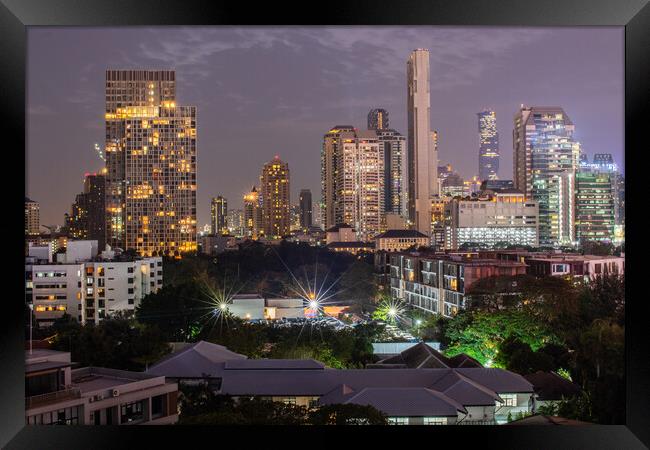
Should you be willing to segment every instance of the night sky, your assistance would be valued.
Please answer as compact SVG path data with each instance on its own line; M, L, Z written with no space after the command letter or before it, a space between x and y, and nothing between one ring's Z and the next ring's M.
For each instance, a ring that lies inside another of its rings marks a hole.
M103 166L93 147L96 142L104 145L104 86L106 69L176 69L177 79L177 104L197 106L198 227L208 223L210 198L222 193L228 200L230 208L242 208L242 195L258 181L262 165L276 154L289 163L291 174L291 202L297 203L300 188L311 188L315 202L320 198L320 152L324 133L334 125L348 124L365 129L368 110L379 107L389 110L391 126L406 136L406 63L411 49L428 48L431 52L431 127L438 130L440 164L450 163L466 178L478 173L478 129L476 113L487 106L496 110L501 152L500 178L512 179L512 119L520 104L562 106L576 125L576 136L591 159L594 153L612 153L622 170L624 163L624 36L622 27L545 28L413 27L214 27L30 28L28 32L27 117L27 196L41 203L41 224L60 224L82 186L84 173L97 171Z

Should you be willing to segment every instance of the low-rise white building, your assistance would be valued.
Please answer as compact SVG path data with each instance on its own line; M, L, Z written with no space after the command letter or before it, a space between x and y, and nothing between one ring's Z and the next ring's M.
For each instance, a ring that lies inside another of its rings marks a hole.
M223 306L230 314L241 319L248 320L272 320L290 318L305 318L305 312L304 301L300 298L265 298L257 294L236 294L228 303Z
M429 246L431 243L431 239L424 234L416 230L397 229L395 230L389 230L376 236L375 239L376 244L375 249L377 251L385 251L389 252L402 251L406 250L414 246L418 248L422 246Z
M26 354L25 390L25 415L27 425L106 425L154 424L165 425L178 422L177 401L178 387L177 383L167 383L164 376L158 376L145 373L93 367L71 369L70 353L50 350L38 349Z
M66 313L82 323L96 323L106 317L119 311L133 312L138 304L147 294L155 292L163 286L163 268L162 257L153 257L130 260L122 259L105 260L97 258L96 240L94 245L85 246L82 240L80 245L72 246L72 253L64 255L61 263L42 263L40 250L35 249L34 254L27 258L25 269L26 279L26 301L33 306L37 325L48 325Z
M455 250L467 243L482 244L488 247L492 247L500 243L537 247L539 243L538 218L539 214L538 202L527 200L521 191L510 189L503 189L498 191L485 191L479 196L473 199L454 199L445 205L445 248Z

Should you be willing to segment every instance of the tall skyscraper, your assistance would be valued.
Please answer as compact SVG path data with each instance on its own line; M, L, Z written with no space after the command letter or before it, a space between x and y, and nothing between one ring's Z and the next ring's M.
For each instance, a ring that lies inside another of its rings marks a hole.
M434 133L431 132L430 117L430 91L429 52L425 49L417 49L412 52L407 63L407 108L408 130L408 151L409 213L410 219L417 230L427 235L431 235L431 197L438 194L437 170L438 160Z
M352 125L336 125L325 134L321 154L321 220L325 230L326 230L338 224L336 214L338 200L337 193L340 189L338 187L342 181L342 174L337 171L337 167L342 160L343 154L343 140L354 135L355 129Z
M485 110L478 113L479 149L479 177L481 181L490 180L498 179L499 159L499 154L498 133L496 123L496 113L492 110Z
M84 180L84 188L82 193L78 194L71 208L71 214L67 216L67 224L69 236L80 239L98 240L98 249L104 250L106 241L106 211L105 196L106 168L99 173L86 173Z
M387 110L379 108L370 110L368 117L368 129L373 130L380 130L389 129L389 114Z
M407 165L406 138L395 130L391 129L376 130L380 145L383 146L384 162L384 186L385 190L384 201L386 212L397 214L405 218L408 218L408 190Z
M139 254L147 256L165 254L179 256L183 253L197 250L196 197L196 106L177 106L175 72L170 70L151 71L145 70L106 70L106 174L107 242L113 247L136 250Z
M350 225L356 230L358 239L365 240L370 239L382 231L382 220L385 213L384 173L384 149L375 130L362 131L349 127L335 127L324 136L322 160L322 178L324 205L325 229L342 224Z
M611 180L612 174L580 171L576 174L575 213L576 239L580 241L587 240L612 241L614 237L615 215L615 205L613 191L613 186Z
M211 204L211 218L210 231L212 235L227 234L228 230L226 221L228 212L227 204L227 200L222 196L218 196L212 199Z
M244 210L243 214L244 220L244 235L253 239L258 239L263 232L262 221L262 214L261 201L258 190L254 185L250 192L244 195Z
M570 244L575 241L575 173L579 166L580 144L574 140L575 126L561 107L526 107L522 105L514 119L513 144L513 171L515 188L525 193L527 199L536 200L539 205L539 237L540 245L553 245Z
M313 222L312 205L312 195L310 189L301 189L299 198L300 214L300 227L305 230L312 226Z
M288 164L280 160L279 156L275 155L274 159L264 165L260 179L261 184L262 210L264 235L268 238L275 239L279 239L290 233L290 177Z
M40 231L40 207L38 202L33 201L26 197L25 198L25 235L38 235Z

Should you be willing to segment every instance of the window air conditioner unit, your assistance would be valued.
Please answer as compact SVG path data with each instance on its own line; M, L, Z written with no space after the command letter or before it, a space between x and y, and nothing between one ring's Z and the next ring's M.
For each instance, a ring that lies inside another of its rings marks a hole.
M99 394L94 397L96 401L104 400L103 399L103 395L101 394Z
M115 397L119 396L119 390L117 389L113 389L112 392L112 396Z

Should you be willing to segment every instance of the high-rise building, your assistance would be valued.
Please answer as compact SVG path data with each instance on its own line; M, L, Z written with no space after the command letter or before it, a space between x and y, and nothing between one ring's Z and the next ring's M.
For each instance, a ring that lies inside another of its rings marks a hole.
M106 171L105 168L99 173L89 173L85 174L83 192L77 195L75 201L72 205L71 212L67 217L66 223L70 237L78 239L98 240L98 249L104 249L106 241L106 214L105 193Z
M369 240L382 231L382 220L385 213L384 192L384 149L375 130L360 131L350 127L335 127L324 136L322 171L325 225L326 229L342 224L347 224L355 228L359 240Z
M498 133L496 123L496 115L495 111L487 109L478 113L479 149L479 177L481 181L490 180L498 179L499 159L499 152Z
M106 70L106 173L107 243L115 248L132 249L145 256L166 254L178 256L197 249L196 198L196 106L177 106L175 72L171 70Z
M230 209L229 211L228 209L227 224L229 234L239 237L244 236L244 218L243 211L239 209Z
M430 117L430 92L429 51L425 49L417 49L412 52L407 63L407 107L408 129L408 159L409 169L408 173L409 191L409 217L417 230L427 235L431 235L431 197L438 194L437 169L438 162L436 136L431 132Z
M618 166L615 162L612 155L608 153L594 154L593 163L589 165L589 171L601 173L606 173L610 175L610 180L612 184L612 193L614 200L615 224L618 228L624 226L625 220L625 213L624 209L625 201L625 185L624 178L620 171ZM580 170L583 170L582 165Z
M581 171L576 173L575 180L575 215L576 239L580 241L589 241L593 240L604 241L612 241L614 237L615 215L615 206L613 188L610 173L593 173Z
M312 226L313 221L312 206L312 195L310 189L301 189L299 198L300 214L300 225L301 229L305 230Z
M228 214L227 201L223 196L219 196L212 198L211 205L211 218L210 231L212 235L224 234L228 233L227 223L226 219Z
M38 202L33 201L26 197L25 198L25 235L38 235L40 231L40 207Z
M561 107L526 107L522 105L514 119L513 146L513 167L515 188L523 191L527 198L537 201L539 205L539 237L540 245L553 245L572 244L575 240L575 173L579 166L580 144L574 140L575 126Z
M260 179L261 186L263 226L265 237L272 239L280 239L290 233L290 176L289 167L287 163L280 160L279 156L275 155L274 159L264 165Z
M383 146L384 162L384 201L386 212L399 215L408 218L408 191L407 168L406 138L394 129L378 129L377 134L380 146Z
M254 185L250 192L244 195L244 209L243 213L244 223L244 235L253 239L258 239L264 232L262 225L262 214L261 199L256 187Z
M380 130L389 129L389 114L387 110L379 108L373 109L368 113L368 129L373 130Z
M343 140L354 134L355 128L350 125L336 125L325 134L321 154L321 219L323 227L326 230L338 224L336 215L338 199L337 195L342 174L336 170L343 157ZM345 138L341 135L345 134Z

